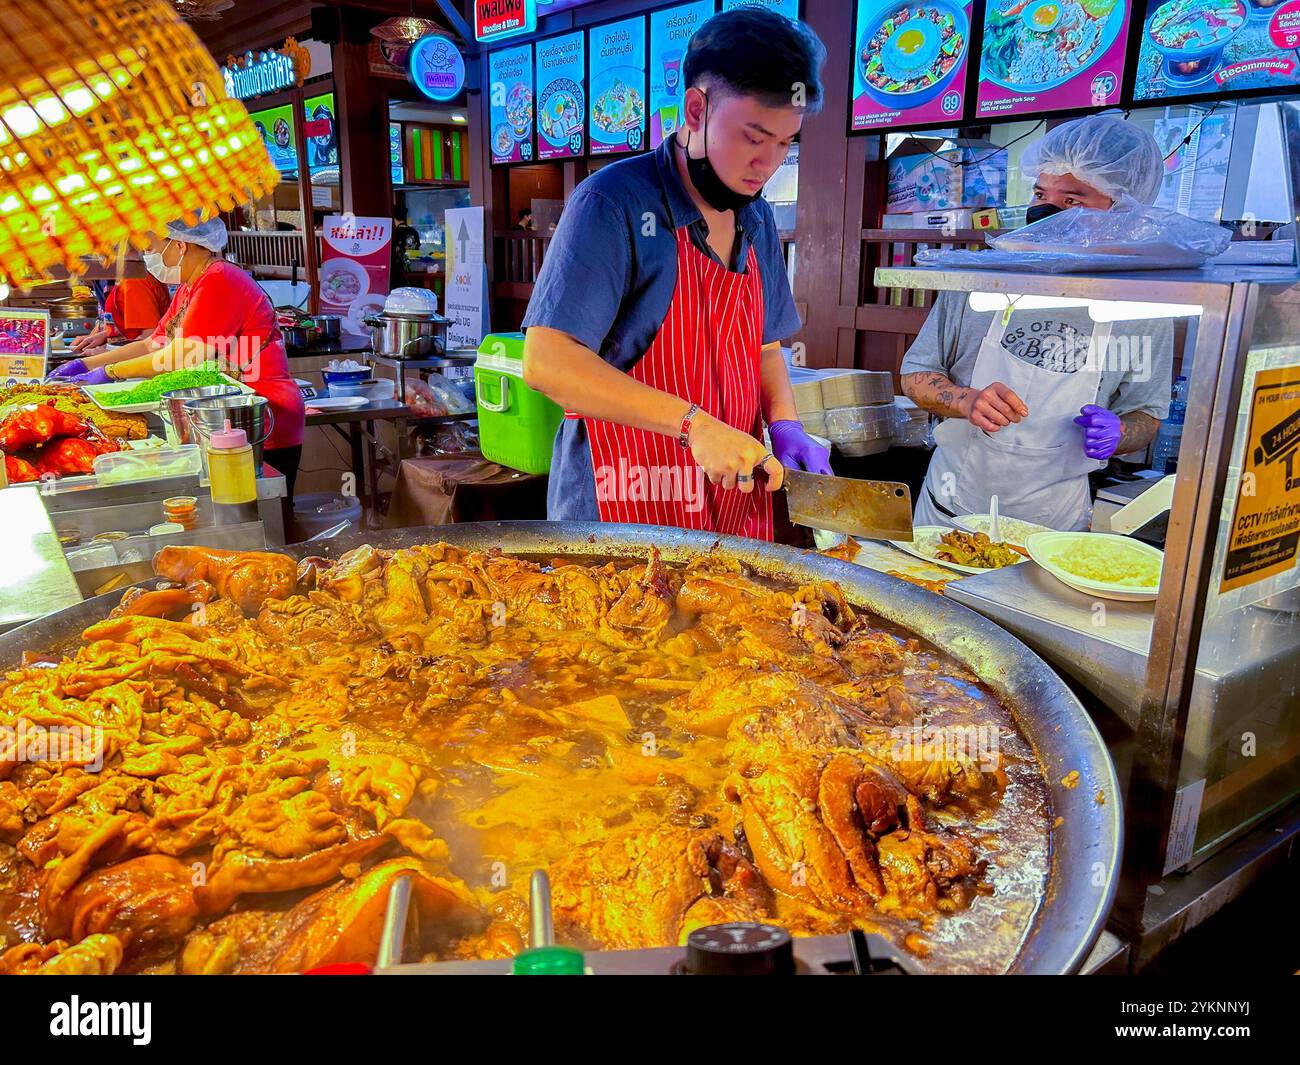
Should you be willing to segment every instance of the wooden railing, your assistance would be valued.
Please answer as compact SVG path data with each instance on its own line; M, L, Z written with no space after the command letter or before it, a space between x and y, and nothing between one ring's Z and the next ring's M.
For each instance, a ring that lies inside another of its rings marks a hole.
M904 355L922 326L934 299L934 291L919 289L879 288L873 283L877 267L911 267L918 251L927 248L986 248L985 231L959 230L949 235L937 230L864 229L861 233L861 289L859 303L854 316L854 325L859 334L857 364L861 368L897 372Z
M250 271L255 277L278 278L290 278L296 263L298 280L305 280L305 253L304 234L300 231L230 231L225 256ZM321 239L316 236L318 250Z
M530 298L550 242L550 235L521 230L496 231L493 235L493 295L500 300L515 300L525 302ZM788 272L792 280L795 267L795 233L781 233L782 249Z

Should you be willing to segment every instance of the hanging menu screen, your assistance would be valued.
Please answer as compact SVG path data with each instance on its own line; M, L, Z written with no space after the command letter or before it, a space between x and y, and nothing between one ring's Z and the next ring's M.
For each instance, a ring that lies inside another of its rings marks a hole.
M1300 83L1300 0L1150 0L1140 36L1134 94L1134 100L1174 100L1185 97L1218 96L1230 92L1274 89L1293 92Z
M1124 67L1130 4L1123 0L992 0L985 8L976 113L978 118L995 118L1114 105L1119 99Z
M592 28L588 32L589 94L589 124L592 156L639 151L644 147L646 136L646 23L644 15Z

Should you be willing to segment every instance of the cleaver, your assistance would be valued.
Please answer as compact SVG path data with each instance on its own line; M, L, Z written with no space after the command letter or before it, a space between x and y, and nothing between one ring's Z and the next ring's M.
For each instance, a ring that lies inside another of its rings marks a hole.
M909 486L900 482L865 480L816 474L786 468L784 484L790 518L793 523L816 529L823 529L865 538L909 541L913 538L912 506Z

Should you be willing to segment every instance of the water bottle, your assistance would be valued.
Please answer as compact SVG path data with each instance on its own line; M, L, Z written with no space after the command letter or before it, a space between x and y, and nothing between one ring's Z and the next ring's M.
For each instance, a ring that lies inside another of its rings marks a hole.
M1176 469L1186 411L1187 380L1185 376L1180 375L1175 380L1172 400L1167 418L1161 422L1152 447L1151 469L1157 473L1166 474Z

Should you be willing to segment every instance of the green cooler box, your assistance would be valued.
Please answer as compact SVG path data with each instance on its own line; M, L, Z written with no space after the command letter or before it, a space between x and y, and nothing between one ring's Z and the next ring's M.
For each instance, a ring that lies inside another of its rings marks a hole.
M523 332L491 334L485 337L479 347L474 371L481 451L484 457L505 466L533 474L549 473L554 439L564 411L546 396L526 386L523 377Z

